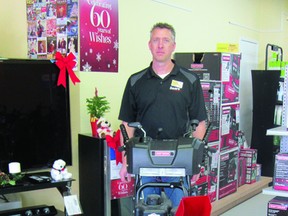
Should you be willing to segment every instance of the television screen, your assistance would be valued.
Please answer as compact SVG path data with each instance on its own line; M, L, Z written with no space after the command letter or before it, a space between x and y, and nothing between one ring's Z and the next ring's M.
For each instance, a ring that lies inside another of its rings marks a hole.
M20 162L22 171L29 171L48 168L52 167L53 162L58 159L62 159L66 161L67 165L72 165L70 116L69 93L68 80L66 88L62 86L57 86L57 81L59 73L59 69L55 64L48 60L30 60L9 59L5 60L0 60L0 171L8 172L8 164L11 162Z

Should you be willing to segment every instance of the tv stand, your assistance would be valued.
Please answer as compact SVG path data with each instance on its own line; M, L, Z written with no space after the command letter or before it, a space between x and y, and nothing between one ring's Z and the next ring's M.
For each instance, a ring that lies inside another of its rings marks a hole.
M74 179L70 179L59 181L52 180L48 182L40 183L33 183L28 177L29 175L33 175L50 176L50 172L36 172L38 173L25 174L23 178L19 183L14 186L5 186L0 187L0 196L4 196L5 198L5 194L8 194L21 192L38 190L45 189L53 188L57 188L61 195L61 196L70 195L70 190L72 183L73 180L74 182ZM4 211L0 211L0 216L5 215L7 214ZM26 209L28 208L22 208L24 209L22 210ZM60 215L62 214L58 214L56 215Z

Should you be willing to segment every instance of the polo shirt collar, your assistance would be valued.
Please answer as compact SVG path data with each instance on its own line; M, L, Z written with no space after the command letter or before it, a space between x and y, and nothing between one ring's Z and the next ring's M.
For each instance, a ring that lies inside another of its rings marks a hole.
M158 76L155 72L152 67L152 63L154 62L151 62L149 67L148 68L148 72L147 74L148 78L154 77L158 77ZM177 75L179 71L179 67L176 63L175 60L172 59L171 61L174 63L174 66L171 72L168 76L173 75Z

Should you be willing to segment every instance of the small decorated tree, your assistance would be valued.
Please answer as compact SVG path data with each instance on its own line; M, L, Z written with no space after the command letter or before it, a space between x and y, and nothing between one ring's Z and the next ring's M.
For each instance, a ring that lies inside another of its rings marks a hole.
M95 88L95 96L91 98L87 98L86 101L87 108L88 112L89 113L91 118L94 118L99 119L101 116L102 118L104 114L110 110L109 102L107 101L105 96L100 96L99 97L97 88Z

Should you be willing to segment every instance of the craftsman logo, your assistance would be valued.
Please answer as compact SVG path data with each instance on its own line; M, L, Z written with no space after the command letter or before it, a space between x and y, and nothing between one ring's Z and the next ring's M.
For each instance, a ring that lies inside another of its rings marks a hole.
M229 159L229 155L227 153L226 155L222 155L221 157L221 161L228 160Z
M161 157L169 157L173 155L173 152L167 151L156 151L152 152L153 157L154 156Z

